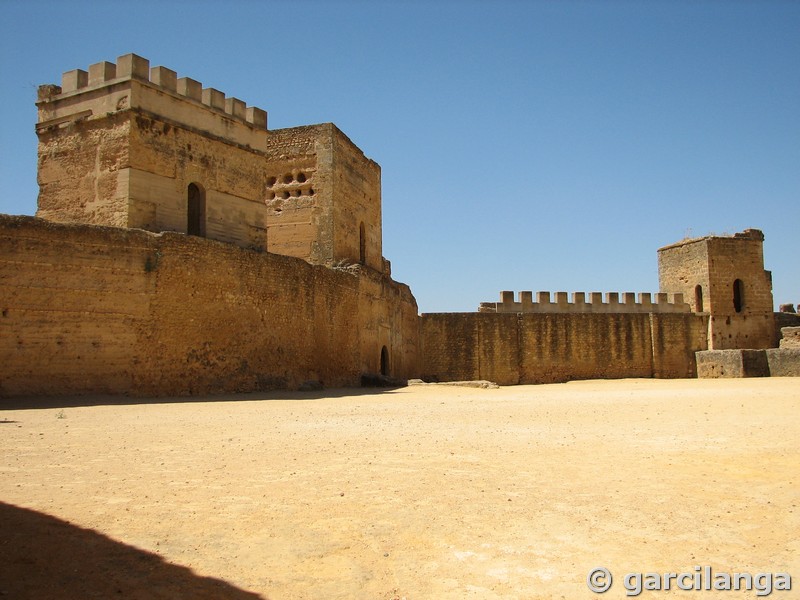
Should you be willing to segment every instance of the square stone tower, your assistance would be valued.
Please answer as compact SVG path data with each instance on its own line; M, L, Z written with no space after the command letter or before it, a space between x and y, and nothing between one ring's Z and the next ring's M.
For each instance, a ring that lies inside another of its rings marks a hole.
M767 348L775 345L775 332L771 272L764 270L763 249L764 234L758 229L749 229L731 236L709 236L681 241L658 250L659 282L661 292L682 293L695 312L709 314L708 349Z
M359 263L381 272L388 272L388 263L382 256L380 168L331 123L268 131L267 112L193 80L164 67L150 68L149 61L132 53L118 58L116 63L103 62L64 73L61 86L47 85L39 87L37 134L39 138L39 195L37 216L54 221L180 232L299 258L315 264Z

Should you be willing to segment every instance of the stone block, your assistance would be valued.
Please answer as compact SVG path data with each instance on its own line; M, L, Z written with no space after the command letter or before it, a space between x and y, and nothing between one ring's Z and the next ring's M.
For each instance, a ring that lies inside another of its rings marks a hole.
M116 64L105 61L93 64L89 68L89 76L88 74L89 85L93 85L100 84L113 79L116 77Z
M88 84L88 74L86 71L79 69L75 69L62 74L62 93L68 93L87 86Z
M165 89L173 92L177 91L177 73L173 70L159 66L151 69L150 76L150 80L152 83Z
M800 349L800 327L782 327L781 330L780 348L791 349Z
M267 129L267 112L257 107L248 107L246 110L246 121L255 127L261 129Z
M769 376L770 371L765 350L733 349L729 350L712 350L695 352L698 378L729 378L762 377Z
M224 111L225 107L225 94L222 92L213 88L204 88L202 91L202 103L212 108Z
M117 58L116 73L116 77L129 77L149 81L150 69L149 64L149 60L134 54L127 54Z
M193 79L186 77L184 77L177 80L177 93L186 97L201 102L202 100L202 83Z
M770 376L779 377L800 377L800 348L794 349L789 349L782 348L778 349L768 349L764 351L766 353Z
M246 103L236 98L227 98L225 101L225 112L237 119L245 120L246 112Z

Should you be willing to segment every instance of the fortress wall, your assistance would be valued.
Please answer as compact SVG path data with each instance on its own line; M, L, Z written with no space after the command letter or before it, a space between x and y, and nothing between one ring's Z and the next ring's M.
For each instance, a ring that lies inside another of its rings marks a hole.
M709 316L697 314L651 314L649 318L652 341L653 363L653 377L660 378L691 378L697 375L695 352L708 349L707 333Z
M552 296L550 291L537 292L535 302L531 291L523 291L519 293L519 301L514 301L514 291L502 291L500 303L482 302L479 307L479 312L516 313L599 313L607 314L620 313L637 313L641 314L658 313L691 313L691 308L681 293L658 293L653 296L651 293L615 292L574 292L570 295L566 292L555 292Z
M416 301L407 285L400 284L369 269L363 269L359 278L360 289L357 326L361 360L360 373L379 373L381 365L381 350L385 346L388 353L388 375L401 379L417 378L419 342L419 318ZM353 335L355 330L343 329L342 335ZM334 353L339 351L334 344L329 350Z
M503 385L558 382L576 379L642 377L691 377L695 374L694 351L705 349L706 320L690 313L663 314L558 314L441 313L421 315L420 372L424 379L444 381L487 379Z
M477 380L481 378L479 355L479 342L478 327L480 323L485 321L485 313L422 313L420 321L420 377L428 381L454 381ZM502 315L501 320L515 321L516 316Z
M148 59L132 54L118 57L116 64L104 61L89 66L88 71L76 69L63 73L61 85L46 85L38 87L38 123L48 125L59 121L64 122L94 115L100 116L131 107L163 115L169 119L229 140L241 145L263 149L267 119L267 112L257 107L249 107L242 101L187 77L178 78L176 71L163 67L151 67Z
M648 315L626 314L575 314L543 314L539 315L523 315L519 322L522 344L521 383L559 382L574 379L642 377L652 377L651 341Z
M62 395L101 393L152 396L200 394L294 387L313 378L329 386L358 385L362 370L380 360L380 345L387 344L401 376L416 367L417 328L408 324L417 307L407 287L387 280L365 280L362 274L313 266L294 258L243 250L234 246L175 233L158 234L113 228L56 224L35 218L0 215L0 395ZM381 339L377 332L392 332ZM360 310L369 303L371 311Z
M332 171L336 174L333 184L333 193L338 200L334 208L333 229L333 260L349 259L357 263L361 261L362 242L363 246L365 264L379 272L383 269L382 256L381 173L379 165L366 157L360 149L355 146L347 136L335 127L331 125L332 149ZM364 240L360 236L360 226L364 223Z
M37 216L53 221L66 222L79 222L125 227L128 223L128 189L126 168L129 164L128 140L130 133L130 122L124 115L115 115L101 121L81 121L46 130L39 130L38 169L39 192Z
M264 203L268 165L263 155L226 143L196 131L172 124L167 121L140 114L133 114L130 141L130 156L131 178L130 196L131 216L128 226L155 231L187 231L188 186L193 183L199 185L205 196L205 237L231 243L248 248L267 249L267 208Z
M693 312L709 312L711 308L710 283L708 275L709 267L708 244L704 241L687 240L659 249L658 258L659 289L663 292L676 293L682 293L686 301L691 302ZM697 285L701 285L702 293L699 297L695 290Z

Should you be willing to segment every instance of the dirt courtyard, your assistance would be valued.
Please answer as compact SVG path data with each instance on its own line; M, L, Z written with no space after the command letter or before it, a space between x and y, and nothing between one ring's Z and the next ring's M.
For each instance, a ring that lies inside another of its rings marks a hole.
M387 391L343 390L157 401L82 399L31 401L0 401L0 597L17 598L425 599L502 598L624 598L623 576L635 572L694 572L695 566L710 566L714 572L790 573L794 590L773 592L771 598L800 598L800 379L594 381L495 389L419 386ZM640 597L756 598L756 592L673 591L643 592ZM614 576L611 591L598 596L587 589L587 573L602 565Z

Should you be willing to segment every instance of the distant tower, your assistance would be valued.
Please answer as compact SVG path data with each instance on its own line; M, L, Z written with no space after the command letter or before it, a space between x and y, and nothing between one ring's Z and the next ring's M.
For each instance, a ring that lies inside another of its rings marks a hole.
M660 292L682 293L695 312L709 314L708 344L710 349L757 348L772 348L775 343L775 331L771 273L764 269L763 250L764 234L758 229L749 229L731 236L709 236L681 241L658 250Z
M388 263L382 256L381 199L380 167L366 156L332 123L268 131L266 112L200 83L161 66L150 68L149 60L130 53L118 58L116 63L102 62L64 73L61 86L47 85L39 87L37 132L39 139L39 192L37 216L53 221L73 222L160 231L174 231L299 258L315 264L358 263L388 275Z

